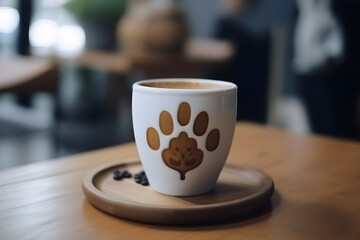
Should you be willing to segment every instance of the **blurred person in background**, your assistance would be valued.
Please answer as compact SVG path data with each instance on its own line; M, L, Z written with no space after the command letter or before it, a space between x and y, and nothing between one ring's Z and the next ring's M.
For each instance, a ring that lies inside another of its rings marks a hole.
M223 15L220 17L215 27L215 38L228 41L234 46L234 57L227 68L213 74L210 78L222 79L236 83L238 86L238 111L237 119L250 121L260 123L265 123L267 118L267 106L269 78L270 37L269 25L265 17L267 9L264 6L264 0L219 0L224 11Z
M311 127L313 132L332 136L353 139L360 139L359 126L360 121L359 114L360 53L360 32L358 26L360 19L360 1L356 0L297 0L298 11L299 11L295 28L294 45L294 60L296 77L300 95L306 107Z

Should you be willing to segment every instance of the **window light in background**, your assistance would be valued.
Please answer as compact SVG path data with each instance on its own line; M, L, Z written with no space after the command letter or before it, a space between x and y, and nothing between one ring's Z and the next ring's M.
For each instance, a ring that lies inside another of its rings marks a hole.
M11 33L15 31L19 23L19 14L17 10L13 8L9 7L0 7L0 20L1 18L0 25L0 33Z
M31 46L35 48L35 52L44 54L48 53L52 53L54 51L60 55L66 57L72 56L77 54L81 52L85 44L85 35L84 31L80 26L76 25L60 25L56 22L52 20L48 19L38 19L31 25L30 30L30 40Z

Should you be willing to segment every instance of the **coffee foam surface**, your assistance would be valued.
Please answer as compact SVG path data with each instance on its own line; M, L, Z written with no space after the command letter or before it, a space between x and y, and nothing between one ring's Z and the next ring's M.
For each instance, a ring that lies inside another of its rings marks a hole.
M214 83L204 82L200 82L172 81L165 81L161 82L147 82L141 83L142 86L158 88L162 88L179 89L201 89L230 88L230 85Z

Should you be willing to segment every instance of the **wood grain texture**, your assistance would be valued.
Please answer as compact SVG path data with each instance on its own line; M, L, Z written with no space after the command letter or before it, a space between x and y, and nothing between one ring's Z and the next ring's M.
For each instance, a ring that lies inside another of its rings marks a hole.
M277 129L239 122L236 129L234 140L228 163L236 165L244 165L262 170L273 178L276 186L276 191L272 199L272 208L263 211L240 220L221 224L192 227L168 227L137 223L110 216L96 209L86 201L81 188L81 183L85 173L97 166L126 158L136 156L136 149L133 143L67 157L53 161L47 161L15 168L0 172L0 239L144 239L313 239L360 239L360 176L360 143L321 137L291 134Z

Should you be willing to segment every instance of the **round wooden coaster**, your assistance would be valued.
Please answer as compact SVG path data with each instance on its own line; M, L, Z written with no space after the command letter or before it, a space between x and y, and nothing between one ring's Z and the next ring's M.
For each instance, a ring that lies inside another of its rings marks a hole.
M143 222L155 224L178 225L186 225L218 223L233 219L239 218L256 210L264 206L269 203L274 190L274 185L271 177L257 170L251 168L226 165L219 177L216 187L210 192L204 195L188 197L178 197L165 195L155 191L149 186L143 186L135 182L133 177L116 181L113 178L113 173L116 169L129 171L133 175L142 171L142 166L138 159L127 159L121 161L97 168L90 172L84 177L83 184L83 190L87 199L91 204L105 212L123 218Z

